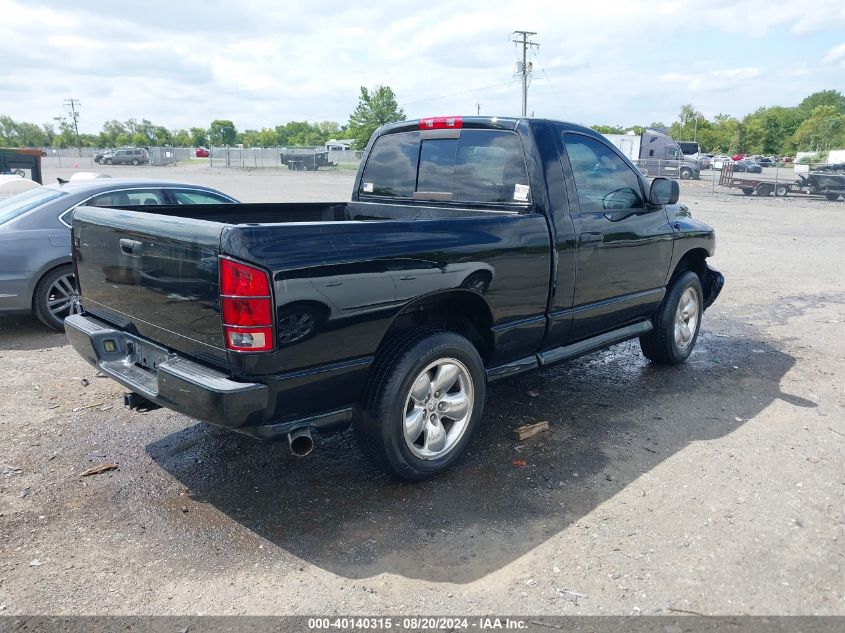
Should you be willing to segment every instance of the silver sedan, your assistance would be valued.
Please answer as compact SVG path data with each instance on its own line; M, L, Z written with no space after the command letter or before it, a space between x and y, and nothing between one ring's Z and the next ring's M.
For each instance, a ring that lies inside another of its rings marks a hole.
M75 279L71 262L71 245L70 224L72 211L80 205L117 207L131 205L149 206L152 213L157 205L234 203L236 199L210 188L164 181L119 179L93 179L44 186L0 201L0 314L33 312L46 326L61 330L64 318L76 309L78 302Z

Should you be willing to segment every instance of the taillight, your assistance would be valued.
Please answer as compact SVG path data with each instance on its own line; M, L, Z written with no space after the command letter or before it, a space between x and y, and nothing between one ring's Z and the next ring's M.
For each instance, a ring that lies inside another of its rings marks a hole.
M220 258L221 310L227 349L238 351L269 351L274 349L272 300L270 290L270 281L267 272L261 269L238 262Z
M462 128L462 117L458 116L450 116L448 117L432 117L420 119L419 123L419 127L421 130L434 129L439 129Z

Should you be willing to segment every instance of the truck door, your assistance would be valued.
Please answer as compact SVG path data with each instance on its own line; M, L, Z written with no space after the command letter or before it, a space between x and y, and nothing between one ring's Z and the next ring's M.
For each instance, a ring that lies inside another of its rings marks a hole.
M577 196L578 210L574 218L577 237L576 274L570 342L593 336L639 320L653 313L663 296L666 273L671 260L673 245L673 231L664 208L649 209L645 201L644 181L616 150L598 139L579 132L562 130L560 137L567 186L573 188Z

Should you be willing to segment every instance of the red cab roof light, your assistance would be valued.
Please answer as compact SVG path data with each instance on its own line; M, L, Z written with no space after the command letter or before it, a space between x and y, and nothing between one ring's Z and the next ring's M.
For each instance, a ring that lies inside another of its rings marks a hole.
M457 129L462 128L462 116L442 116L440 117L431 117L420 119L419 124L419 128L422 130L439 129Z

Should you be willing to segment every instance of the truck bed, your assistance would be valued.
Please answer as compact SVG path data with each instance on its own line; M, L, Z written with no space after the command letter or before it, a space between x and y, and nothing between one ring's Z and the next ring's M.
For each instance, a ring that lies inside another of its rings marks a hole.
M512 210L491 210L487 208L474 208L469 206L437 207L412 202L399 204L360 202L321 202L317 203L245 203L227 204L132 206L120 207L126 211L141 212L235 225L256 224L275 224L301 222L337 222L430 219L444 219L484 215L515 214Z

